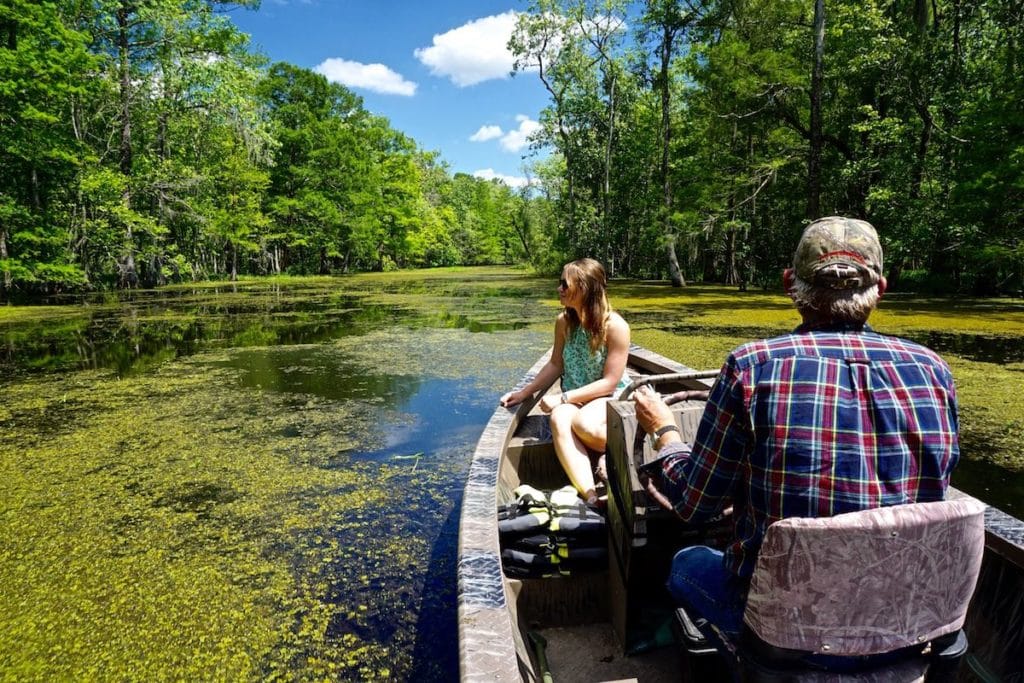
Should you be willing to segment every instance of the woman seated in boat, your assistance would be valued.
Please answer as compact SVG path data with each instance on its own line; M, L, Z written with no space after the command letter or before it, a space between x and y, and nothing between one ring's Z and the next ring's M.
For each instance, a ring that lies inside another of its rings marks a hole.
M611 310L606 294L607 279L603 266L594 259L583 258L564 265L558 289L560 303L565 307L556 320L552 357L531 382L519 390L506 393L500 400L502 406L514 406L551 384L556 378L561 377L561 394L547 394L540 402L541 409L549 414L554 446L562 467L583 499L593 506L598 501L590 452L603 453L606 445L606 404L616 390L627 385L626 365L630 343L630 330L623 318Z

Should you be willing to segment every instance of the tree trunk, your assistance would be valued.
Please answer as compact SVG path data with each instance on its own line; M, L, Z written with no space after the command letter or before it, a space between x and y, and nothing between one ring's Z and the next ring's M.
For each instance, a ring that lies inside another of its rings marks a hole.
M609 96L608 129L604 158L603 201L603 220L606 236L609 234L610 210L610 173L615 112L615 95L617 74L612 64L613 70Z
M132 152L130 106L130 87L131 89L128 19L131 8L128 0L122 0L116 13L118 26L118 48L119 68L120 128L119 167L126 180L130 180L132 173ZM126 227L123 262L120 271L121 287L135 287L138 281L135 263L133 230L129 218ZM130 182L126 182L122 200L125 208L130 208L131 202Z
M668 264L670 278L673 286L685 286L686 283L681 270L679 264L675 248L675 235L669 235L669 240L666 246L666 253Z
M564 89L555 89L548 75L544 57L539 54L538 59L538 76L554 102L559 137L562 141L562 153L565 161L567 189L569 212L567 230L567 240L570 252L574 249L576 238L576 204L574 174L574 163L575 156L572 152L571 139L564 120L565 107L564 102Z
M576 201L573 161L576 155L570 155L571 147L570 135L562 127L561 115L559 115L559 134L563 142L563 155L565 160L567 189L569 212L567 230L567 243L571 253L574 249L577 240L576 209Z
M166 112L162 112L158 115L157 126L157 154L160 161L166 161L169 155L167 146L168 118Z
M669 76L669 69L675 30L667 25L663 27L661 49L661 65L659 77L661 92L662 117L661 115L662 148L660 172L661 176L663 196L662 214L669 273L672 286L677 287L686 285L678 260L675 248L676 237L671 225L672 189L669 168L669 158L671 138L671 114L670 110L671 98Z
M810 102L809 144L807 217L812 220L820 217L821 167L822 141L822 116L821 112L822 102L823 60L825 29L825 13L824 0L815 0L813 33L814 37L814 60L811 79Z
M521 201L518 212L519 214L518 219L513 218L513 227L523 248L525 257L528 262L532 262L533 257L531 252L529 243L530 219L527 206L527 201L524 197Z
M230 276L230 280L233 282L237 281L238 277L238 250L237 245L232 244L232 259Z
M2 280L0 280L0 301L4 300L9 293L13 285L11 272L4 264L2 272ZM0 260L5 262L9 257L7 243L7 231L6 227L0 227Z
M150 279L154 281L157 286L163 286L167 284L167 279L163 269L163 258L159 255L155 255L152 260L151 266L153 273Z
M915 200L920 197L925 171L927 157L933 129L933 119L927 103L917 105L917 110L922 122L922 130L919 139L912 182L909 192L910 199Z
M40 192L40 185L37 167L33 166L30 173L31 196L32 206L36 212L40 212L42 208L42 204Z
M731 228L726 231L725 258L724 270L725 272L725 284L730 285L734 285L739 283L739 278L737 270L736 255L736 243L737 229Z

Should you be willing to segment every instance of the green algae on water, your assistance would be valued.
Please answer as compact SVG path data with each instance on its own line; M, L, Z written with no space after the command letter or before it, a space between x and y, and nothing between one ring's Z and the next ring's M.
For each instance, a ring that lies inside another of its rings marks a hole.
M178 286L68 307L7 307L0 319L4 372L0 380L0 586L0 670L10 679L299 680L408 678L414 670L421 614L455 609L450 585L455 569L435 547L451 517L475 434L452 435L449 447L435 451L392 440L415 432L418 420L406 400L430 384L444 388L447 411L487 410L550 344L557 303L553 281L509 268L476 268ZM1024 310L1010 302L932 300L899 295L886 298L871 322L880 331L940 343L958 381L964 458L991 463L1008 472L1024 472L1024 407L1020 393ZM799 321L789 301L778 293L612 281L611 300L633 327L633 341L696 368L718 368L731 348L752 338L787 332ZM983 359L977 348L987 340L1006 345L1009 360Z
M5 587L0 612L6 626L0 637L5 672L18 678L288 680L401 678L412 672L420 609L437 612L439 598L424 591L430 572L454 573L454 566L431 565L437 530L453 511L452 483L468 460L472 443L451 443L451 453L422 453L415 468L402 461L353 460L348 454L383 446L379 423L401 424L405 393L423 378L477 377L488 407L544 347L541 340L495 365L490 359L491 339L461 330L388 329L294 349L286 364L270 364L285 374L300 374L328 358L347 373L333 378L339 385L385 368L393 379L340 400L314 382L262 388L241 385L239 358L254 354L276 360L289 346L216 350L165 362L143 374L121 377L111 370L88 370L62 376L34 375L6 384L1 415L13 432L0 457L0 581Z

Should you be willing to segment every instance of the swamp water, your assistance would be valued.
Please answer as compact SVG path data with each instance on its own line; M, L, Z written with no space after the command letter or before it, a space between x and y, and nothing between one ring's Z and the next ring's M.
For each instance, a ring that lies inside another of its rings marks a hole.
M431 283L359 278L280 286L253 284L236 289L166 290L68 307L55 316L2 327L0 487L0 679L156 680L349 679L449 680L458 675L454 569L460 502L470 455L499 397L549 345L549 331L511 330L551 311L494 289L480 276L469 286L441 278Z
M159 680L355 679L450 680L457 675L455 559L461 493L472 449L498 398L549 345L555 307L552 282L505 269L465 269L176 288L64 302L59 306L0 309L0 644L0 679ZM878 328L927 342L927 330L940 329L961 347L947 350L961 389L964 452L983 456L963 462L953 482L1017 515L1024 478L992 457L1020 458L1022 313L1017 305L975 318L938 306L935 312L970 328L960 335L942 317L907 323L922 303L897 301L879 312ZM678 289L613 282L613 302L632 324L636 342L695 367L715 367L729 348L750 338L787 331L795 322L783 297L710 287ZM971 338L992 339L1010 348L1005 358L976 358Z

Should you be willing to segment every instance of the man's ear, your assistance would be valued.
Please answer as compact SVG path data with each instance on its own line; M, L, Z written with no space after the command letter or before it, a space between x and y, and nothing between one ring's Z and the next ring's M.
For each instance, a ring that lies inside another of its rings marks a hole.
M887 289L887 281L884 276L880 276L879 282L877 283L878 289L878 293L880 298L882 297Z
M795 277L795 273L793 268L785 268L782 273L782 280L784 291L788 294L792 289Z

